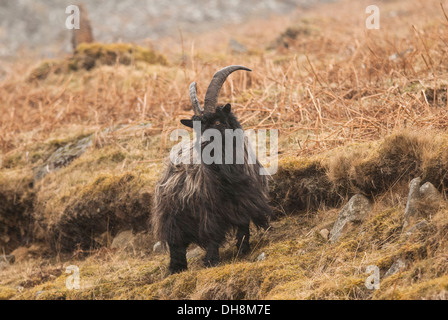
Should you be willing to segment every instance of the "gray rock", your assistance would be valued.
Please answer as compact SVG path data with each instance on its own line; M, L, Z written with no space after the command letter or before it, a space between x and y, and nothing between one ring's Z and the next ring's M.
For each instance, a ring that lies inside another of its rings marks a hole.
M419 192L420 190L421 197L422 197L436 204L440 203L440 202L444 201L444 200L441 194L435 187L432 183L428 182L426 182L421 186Z
M328 239L330 232L329 233L328 229L323 229L319 231L319 233L325 240L329 240Z
M386 278L403 270L404 270L405 266L406 266L405 261L404 261L400 258L395 262L394 262L392 266L389 269L384 276L384 278Z
M409 220L413 217L417 216L418 212L418 205L421 198L420 189L421 178L417 177L412 180L411 181L409 185L410 188L406 205L404 219L403 229L406 228L409 224Z
M153 252L159 254L159 253L163 253L165 251L163 245L161 241L158 241L158 242L154 244L153 248Z
M228 45L231 52L236 54L240 54L247 53L248 50L247 47L236 40L232 38L230 40Z
M146 232L142 232L135 234L133 238L132 245L133 250L135 250L149 253L151 249L150 248L150 244L152 240L152 237L150 233Z
M59 148L40 166L34 168L34 179L39 180L45 177L49 173L57 170L68 165L73 161L85 153L87 149L93 145L95 135L93 134L78 140L67 143L65 146ZM134 125L126 125L122 124L104 129L100 134L108 134L114 132L118 132L123 135L132 135L142 130L145 130L151 127L151 122Z
M79 157L85 152L87 148L91 146L93 142L93 135L89 136L74 142L69 143L64 146L57 149L48 159L44 164L34 169L35 170L34 177L35 180L39 180L45 177L49 173L56 170L61 168L67 165Z
M125 249L132 245L134 238L132 231L133 230L129 230L121 232L113 239L111 246L112 249Z
M348 203L344 206L340 212L336 221L332 229L329 234L331 242L337 241L340 237L346 224L349 222L360 222L364 220L366 215L372 210L372 205L369 199L362 195L358 194L350 199Z
M6 263L7 264L13 264L15 261L15 256L13 255L1 255L0 257L0 261L2 261Z
M400 52L401 53L395 53L387 58L390 59L388 60L396 62L398 60L402 58L408 53L412 52L413 50L412 46L411 48L409 48Z
M409 229L406 233L406 235L407 237L415 233L429 225L429 223L425 220L424 220L409 228Z
M257 261L262 261L266 259L266 257L265 252L263 252L257 257Z
M203 250L199 247L195 247L197 248L192 249L187 252L186 257L188 260L191 259L195 258L199 256L203 253Z

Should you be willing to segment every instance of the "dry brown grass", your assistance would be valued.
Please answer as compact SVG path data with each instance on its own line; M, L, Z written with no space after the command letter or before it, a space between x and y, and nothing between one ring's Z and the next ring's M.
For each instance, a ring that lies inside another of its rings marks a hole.
M268 240L261 233L254 237L255 249L249 257L238 258L230 245L223 250L224 262L216 269L203 269L197 259L191 261L192 269L182 274L166 277L166 255L126 256L103 247L85 260L76 256L44 258L22 262L2 273L0 298L37 298L41 299L70 298L156 298L307 299L434 298L448 290L446 276L446 211L440 210L428 217L431 228L408 240L399 231L404 208L407 182L416 174L432 182L442 191L448 184L448 161L446 155L446 127L448 123L447 81L448 21L438 1L381 1L381 30L366 30L364 26L366 2L342 1L288 17L273 17L268 21L253 21L200 35L182 34L180 38L161 41L155 48L167 57L169 63L165 65L137 62L99 66L93 69L54 73L39 81L26 81L40 61L22 59L4 66L8 76L0 85L0 180L13 182L0 184L0 196L7 195L8 205L15 204L14 192L37 199L32 206L34 217L43 228L33 234L42 241L48 223L56 226L76 212L90 214L88 205L92 198L104 200L107 215L115 216L117 201L141 197L140 189L151 188L171 145L168 134L180 126L179 119L192 115L187 89L191 81L198 81L199 97L203 96L213 72L225 65L242 64L254 69L252 73L234 73L222 89L221 100L229 101L245 128L279 129L281 166L274 190L279 211L288 214L295 210L308 211L314 214L278 219ZM354 228L337 244L328 244L317 233L322 228L330 228L338 211L325 209L324 204L339 205L346 196L359 190L377 199L375 208L365 223ZM40 165L59 146L91 133L95 134L95 145L69 166L47 176L28 192L33 167ZM378 264L383 275L397 257L406 257L410 262L405 271L386 280L378 292L367 291L363 282L366 265ZM79 265L85 281L82 291L67 291L59 263ZM117 132L105 135L103 129L119 124L135 124L145 122L153 126L138 133ZM231 37L243 42L249 49L246 54L231 54L226 45ZM267 261L253 262L262 251L267 253ZM19 294L15 287L24 283L29 287ZM133 176L123 184L121 178ZM110 226L101 225L101 233Z
M419 129L430 128L444 128L446 124L446 96L433 96L447 85L444 75L447 70L447 22L438 1L387 2L381 4L381 30L366 30L363 26L365 16L352 14L366 9L362 1L354 3L331 4L311 12L296 22L307 21L305 25L319 30L291 41L288 49L266 50L280 34L270 30L285 30L291 21L253 22L239 30L238 39L249 44L249 54L237 55L226 53L226 44L232 30L194 37L183 35L183 43L173 43L166 53L172 63L172 67L135 65L128 68L117 66L93 71L56 75L45 81L32 84L22 81L34 64L21 62L13 67L0 88L0 104L2 109L0 141L4 154L22 145L25 132L33 131L32 141L47 137L53 131L70 124L108 126L114 123L151 121L162 135L179 126L176 120L191 113L186 89L190 81L197 80L201 97L213 72L223 66L236 63L250 66L255 72L232 75L224 88L221 98L232 102L239 117L246 127L281 129L282 151L293 154L305 154L331 148L348 142L372 140L404 127ZM391 61L388 57L408 50L402 58Z

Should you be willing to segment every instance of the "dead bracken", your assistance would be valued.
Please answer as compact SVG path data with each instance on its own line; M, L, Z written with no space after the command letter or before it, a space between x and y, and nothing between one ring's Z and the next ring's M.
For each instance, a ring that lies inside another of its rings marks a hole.
M206 35L183 35L183 42L170 41L168 46L158 45L155 50L130 44L79 44L73 56L58 60L9 62L1 69L0 100L0 255L8 258L0 261L0 299L405 299L446 299L448 288L447 265L448 227L446 193L448 186L448 115L446 106L447 70L447 21L439 2L399 1L382 2L382 11L394 13L381 15L381 29L395 30L393 35L356 28L360 20L349 11L365 12L362 2L330 3L302 12L297 25L281 17L251 22L237 27L229 26L219 34L231 35L247 48L247 52L223 54L229 38L217 43L214 31ZM221 263L212 268L204 268L196 247L188 247L189 271L168 276L167 255L156 243L146 223L157 177L161 172L163 157L171 149L170 132L180 127L179 120L191 116L190 102L184 93L192 79L198 79L198 88L205 88L214 72L223 66L235 63L235 59L257 72L235 74L222 86L221 99L232 102L232 109L246 129L279 129L280 168L270 181L270 200L276 216L269 231L251 230L251 251L244 257L236 250L233 236L221 250ZM355 194L367 198L372 207L362 218L347 222L336 241L329 241L330 233L344 207ZM82 279L80 290L67 290L65 267L78 265ZM410 219L405 219L411 180L420 177L419 200L413 202ZM366 288L367 266L379 267L381 282L380 290ZM88 138L90 144L79 153L64 152ZM68 159L51 157L59 150ZM41 168L46 173L38 179L35 175ZM428 187L437 198L426 197ZM122 130L106 130L122 125ZM324 19L321 12L331 12Z

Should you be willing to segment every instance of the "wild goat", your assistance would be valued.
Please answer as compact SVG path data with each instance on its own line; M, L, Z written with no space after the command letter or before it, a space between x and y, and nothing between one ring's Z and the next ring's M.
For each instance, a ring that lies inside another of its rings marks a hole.
M257 227L267 229L272 211L268 203L266 175L260 175L261 164L257 161L248 161L248 150L244 147L244 161L240 164L234 160L231 164L225 162L206 164L203 160L196 164L177 164L170 162L157 183L155 190L153 215L151 221L155 235L169 247L170 255L169 271L173 274L187 269L186 250L189 243L195 243L207 251L203 263L208 266L215 266L219 261L219 247L225 240L227 234L236 229L237 250L243 254L250 252L249 237L249 228L251 220ZM216 107L219 92L227 77L236 70L252 71L244 66L229 66L215 73L205 95L204 108L200 106L197 96L195 82L191 83L189 92L194 114L191 119L182 119L181 123L193 129L194 121L201 124L198 148L201 153L211 141L204 141L203 136L207 129L217 129L222 136L222 159L225 158L226 137L233 146L238 144L234 137L228 138L225 134L226 129L243 129L228 104ZM190 150L194 150L194 143L191 143ZM234 155L239 151L233 148ZM247 146L245 139L243 144Z

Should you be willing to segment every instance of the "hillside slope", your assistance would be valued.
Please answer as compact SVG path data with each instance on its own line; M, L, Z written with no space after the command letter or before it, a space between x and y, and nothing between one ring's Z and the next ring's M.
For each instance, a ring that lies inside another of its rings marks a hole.
M92 44L81 47L75 55L44 61L19 61L8 64L6 79L0 83L0 248L11 260L0 261L0 299L445 299L448 288L448 212L446 198L448 183L448 117L447 86L448 19L439 1L394 1L381 4L381 30L365 30L365 3L342 1L285 17L249 21L243 25L196 36L185 33L181 43L160 43L160 51L131 44ZM147 231L154 184L174 142L169 139L171 132L181 126L179 120L192 114L187 91L190 81L197 81L201 98L214 71L230 63L251 66L253 73L232 74L223 88L220 99L229 103L246 129L279 129L280 168L270 183L272 205L276 212L271 231L253 231L251 254L240 256L231 237L221 252L222 263L212 269L201 265L202 252L193 246L189 249L189 270L178 275L167 275L168 254L152 250L157 241ZM354 195L362 195L369 203L369 210L347 224L336 241L332 230L343 208ZM430 182L442 198L415 197L412 218L404 215L409 211L408 196L418 176L420 185ZM80 289L67 289L68 266L79 267ZM371 276L370 265L379 268L380 288L370 290L365 282Z

